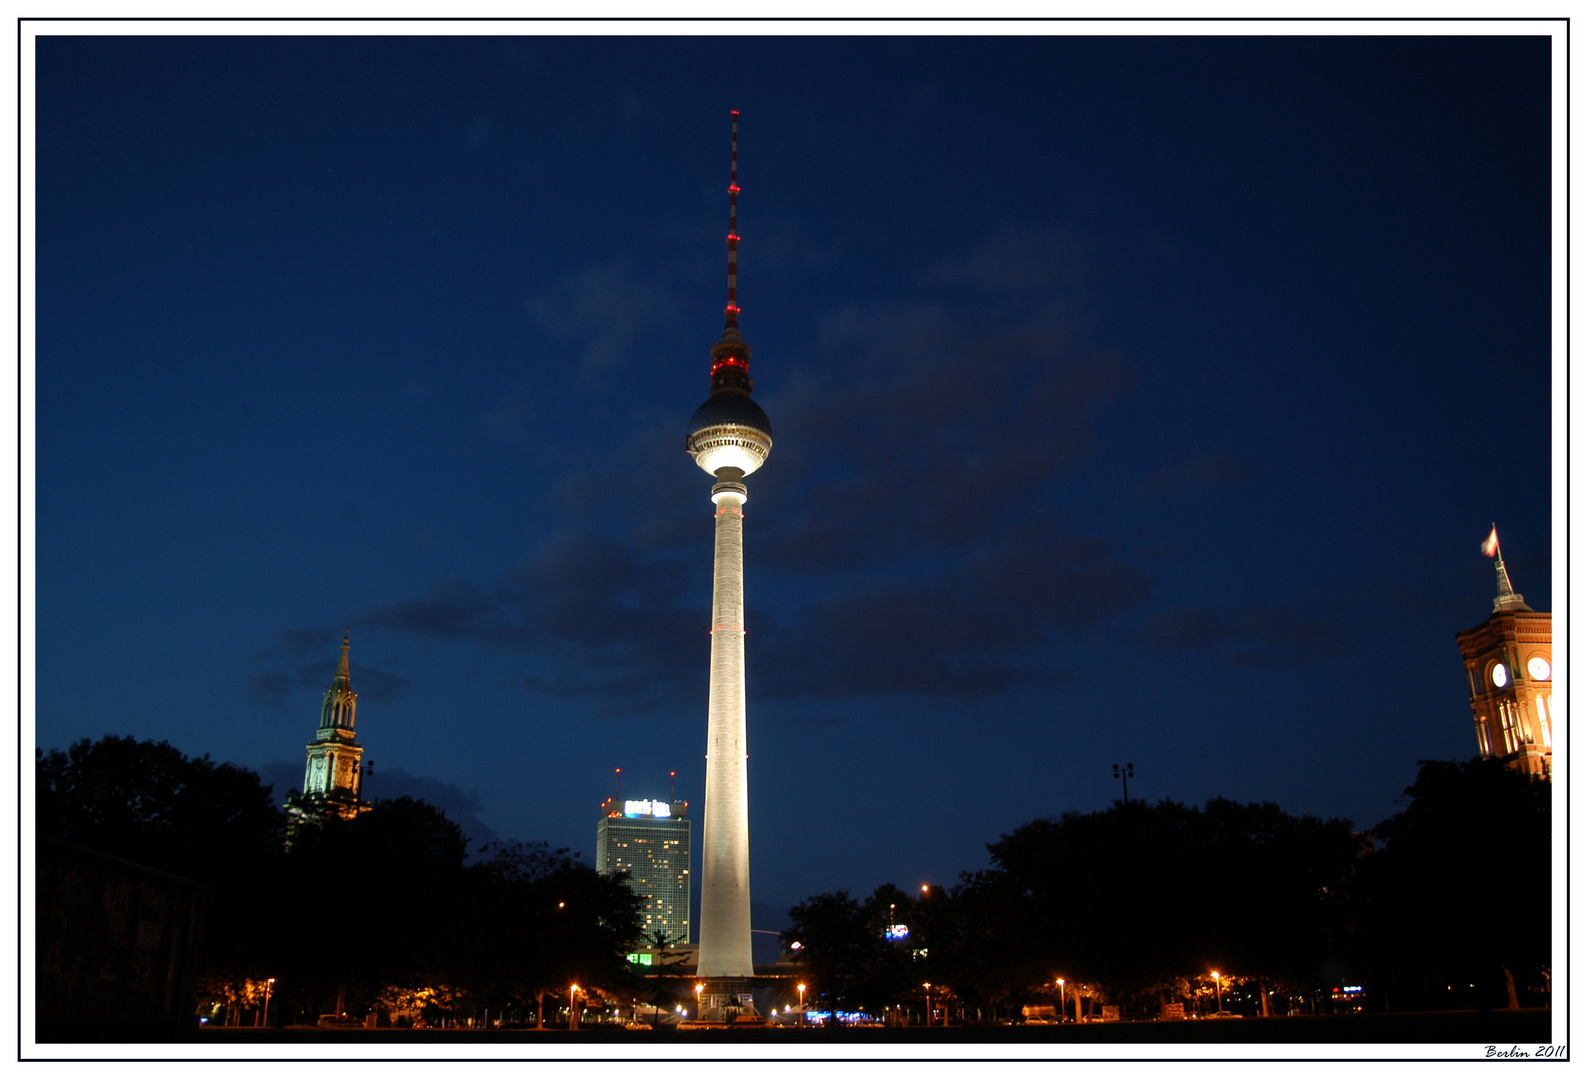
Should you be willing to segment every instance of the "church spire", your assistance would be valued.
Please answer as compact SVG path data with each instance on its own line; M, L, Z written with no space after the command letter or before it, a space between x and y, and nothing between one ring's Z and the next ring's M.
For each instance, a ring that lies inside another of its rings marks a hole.
M320 725L321 731L341 729L351 734L353 730L357 695L351 691L349 661L349 633L345 631L338 668L332 684L324 695Z

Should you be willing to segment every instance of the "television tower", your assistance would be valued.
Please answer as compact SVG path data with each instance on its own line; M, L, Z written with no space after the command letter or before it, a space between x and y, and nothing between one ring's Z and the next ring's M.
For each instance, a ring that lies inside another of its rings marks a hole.
M702 837L702 874L698 977L708 985L702 1003L707 1013L748 1006L752 966L749 878L743 576L743 507L748 497L744 479L764 463L772 446L771 427L765 412L752 400L753 382L749 375L750 349L738 329L736 199L738 110L734 110L729 208L727 295L724 331L711 349L710 394L691 419L685 447L700 467L716 479L710 495L716 508L706 785Z

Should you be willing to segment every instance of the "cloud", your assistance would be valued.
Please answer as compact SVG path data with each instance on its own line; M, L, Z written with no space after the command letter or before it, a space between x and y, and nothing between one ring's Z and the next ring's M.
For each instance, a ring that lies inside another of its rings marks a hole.
M988 301L959 306L931 297L909 303L853 304L827 313L816 322L816 351L758 395L778 431L767 479L751 478L746 547L762 583L750 598L756 693L793 699L890 693L995 698L1021 686L1060 685L1075 675L1055 659L1054 642L1137 610L1152 588L1147 576L1124 560L1118 545L1046 510L1089 458L1098 409L1135 387L1135 369L1118 351L1099 347L1064 290L1085 268L1061 229L1030 236L1003 233L961 259L942 260L927 276L942 287L1001 289ZM691 488L679 424L638 423L596 459L584 458L550 496L561 529L494 582L449 581L365 611L356 623L426 640L465 641L525 657L513 683L539 695L586 698L615 713L646 713L698 693L704 667L699 622L709 596L702 545L710 541L703 487ZM545 329L572 342L611 330L614 294L633 293L638 312L658 296L617 261L568 277L534 306ZM1011 257L1020 271L993 282L993 266ZM633 321L606 341L613 349L637 332ZM691 490L700 503L694 516L684 511Z
M528 439L531 431L530 420L536 415L533 405L510 395L503 399L481 416L481 423L491 435L503 442L523 442Z
M333 627L323 626L305 629L285 629L277 631L273 646L255 655L252 659L256 662L261 662L283 653L293 656L302 656L326 652L337 647L339 634Z
M336 671L336 659L333 658L259 672L253 675L248 686L249 697L273 707L284 707L290 695L295 702L317 701L317 697L300 691L312 690L321 694L330 687ZM395 700L413 683L405 677L376 667L350 662L352 685L360 699L384 704Z
M575 347L584 376L595 376L615 366L673 304L664 286L635 275L630 258L626 255L567 274L546 290L527 299L526 307L535 324L552 338Z
M1194 498L1207 496L1216 488L1242 482L1250 478L1255 470L1248 460L1221 453L1193 450L1183 456L1176 464L1151 471L1144 477L1139 490L1142 497L1151 500L1173 495Z
M1142 633L1147 644L1173 652L1213 651L1219 654L1219 663L1240 667L1289 667L1326 659L1340 658L1351 653L1350 637L1344 627L1324 619L1284 608L1251 606L1223 611L1207 608L1170 609L1153 613L1146 621Z
M250 681L248 692L250 697L274 707L279 707L284 704L287 696L298 684L289 674L282 672L261 672L255 674Z
M839 358L830 369L809 368L768 398L767 407L780 434L772 458L779 477L764 510L772 559L815 569L859 562L888 563L937 546L963 547L986 533L989 514L1006 523L1049 497L1053 484L1075 471L1090 450L1097 408L1135 386L1135 370L1119 353L1090 345L1084 324L1058 304L1043 302L1025 310L967 316L938 305L842 310L828 316L821 335L825 350ZM867 527L854 527L859 514Z
M700 599L683 591L681 581L694 579L679 562L663 557L645 558L637 549L617 541L565 532L550 536L523 561L487 588L452 579L421 595L400 599L359 614L354 624L426 640L472 642L492 651L518 653L532 658L518 684L536 692L566 697L591 696L621 703L617 711L648 712L661 708L684 688L695 688L699 637L685 637L699 615Z
M935 261L926 268L921 277L922 283L935 288L970 287L983 292L1038 293L1079 286L1092 276L1091 261L1082 243L1066 228L1059 226L1030 228L1006 228L962 257Z
M1038 527L993 537L935 573L835 587L797 612L794 624L777 626L759 657L757 685L770 696L799 698L895 693L956 697L998 697L1024 685L1064 685L1076 675L1055 662L1054 640L1101 624L1107 617L1132 609L1150 592L1146 575L1117 561L1112 541L1064 536L1055 529Z

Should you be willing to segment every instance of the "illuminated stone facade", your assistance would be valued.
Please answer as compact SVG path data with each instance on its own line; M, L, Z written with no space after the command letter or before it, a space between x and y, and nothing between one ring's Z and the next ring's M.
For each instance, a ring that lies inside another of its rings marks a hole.
M1492 616L1484 623L1456 635L1465 663L1479 753L1484 757L1501 757L1528 774L1552 780L1552 745L1561 719L1555 714L1552 690L1553 669L1551 613L1533 611L1512 588L1502 560L1496 560L1497 595Z
M690 868L692 823L687 819L688 803L680 802L621 801L613 797L603 804L597 827L596 867L602 874L626 873L629 887L645 901L642 911L647 939L658 932L666 934L668 944L689 942L691 885Z
M331 686L324 695L321 717L314 741L308 744L305 776L302 791L304 800L321 803L329 810L343 817L352 817L358 813L362 773L361 763L362 747L356 740L354 729L357 695L350 690L349 639L344 636L338 670Z

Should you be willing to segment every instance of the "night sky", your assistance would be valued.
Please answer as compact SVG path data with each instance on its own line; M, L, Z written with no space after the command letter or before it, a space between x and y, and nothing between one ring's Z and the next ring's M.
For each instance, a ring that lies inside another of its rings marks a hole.
M749 485L745 535L752 891L757 928L779 929L788 906L815 892L948 881L988 865L984 845L1033 817L1105 808L1122 793L1110 765L1133 761L1132 797L1200 803L1217 795L1373 825L1392 814L1420 759L1465 759L1477 752L1456 633L1489 617L1495 574L1478 547L1496 521L1513 583L1535 609L1552 610L1550 45L1548 37L73 37L40 38L36 74L36 744L48 750L111 732L253 767L282 794L297 786L346 627L372 796L413 794L441 804L476 839L543 840L594 855L597 813L621 766L626 798L666 798L670 769L697 822L703 788L712 549L711 483L682 448L723 321L730 109L740 109L740 321L776 447Z

